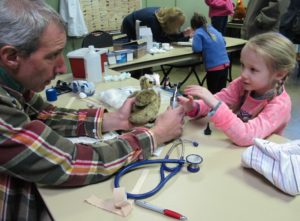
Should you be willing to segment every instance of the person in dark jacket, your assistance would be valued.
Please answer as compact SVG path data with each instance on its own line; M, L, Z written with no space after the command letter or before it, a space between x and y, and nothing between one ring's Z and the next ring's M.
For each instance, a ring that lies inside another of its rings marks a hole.
M271 31L275 32L279 32L279 25L281 16L285 13L289 4L290 0L249 0L247 7L246 16L243 25L241 29L241 37L248 40L250 38L258 34L265 33Z
M300 19L300 1L298 0L291 0L288 8L286 13L282 16L280 23L280 30L279 28L280 33L281 33L288 38L294 43L296 44L300 44L300 34L294 31L293 30L293 25L298 15Z
M147 7L139 10L137 10L128 15L124 18L122 23L121 32L127 35L130 40L136 40L136 33L135 26L136 20L141 21L140 26L146 26L150 28L153 36L153 40L157 42L164 42L183 41L188 39L192 32L192 28L188 28L182 32L180 32L180 28L184 23L185 17L182 11L176 7L168 8L151 7Z

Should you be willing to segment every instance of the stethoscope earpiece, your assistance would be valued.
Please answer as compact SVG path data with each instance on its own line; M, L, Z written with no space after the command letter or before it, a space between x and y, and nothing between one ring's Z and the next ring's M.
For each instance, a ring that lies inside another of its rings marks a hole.
M182 142L188 142L192 144L194 148L195 147L198 147L199 146L199 142L189 139L185 138L181 138Z

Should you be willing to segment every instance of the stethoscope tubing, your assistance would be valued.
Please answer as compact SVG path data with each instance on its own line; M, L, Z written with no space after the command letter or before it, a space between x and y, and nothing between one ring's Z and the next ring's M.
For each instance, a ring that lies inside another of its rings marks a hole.
M123 175L133 169L144 165L151 164L157 164L161 163L162 164L160 168L160 181L156 187L149 191L145 193L139 194L132 194L127 192L127 198L132 199L144 199L149 197L153 195L159 191L165 184L168 180L179 172L186 161L182 158L178 159L168 159L164 158L166 159L160 159L148 160L138 161L126 166L121 170L117 174L115 177L114 184L115 188L116 188L120 187L119 182L122 176ZM165 164L169 163L178 164L177 166L173 167L169 167ZM166 176L165 176L164 171L166 171L171 172Z
M184 161L184 146L183 144L185 140L179 138L178 141L173 143L173 144L167 153L164 159L144 160L135 162L128 165L119 171L115 177L114 184L115 188L116 188L120 187L119 182L122 176L123 175L134 168L149 164L161 164L160 171L160 180L156 187L155 187L151 190L147 192L139 194L125 193L127 194L127 198L132 199L144 199L149 197L153 195L159 191L165 184L171 178L177 174L182 168L186 161L185 159ZM174 149L180 145L181 147L181 153L179 159L169 159L170 156ZM167 166L168 163L172 164L178 164L177 166L171 167ZM165 171L170 173L166 174L165 176ZM195 146L194 141L193 144ZM195 172L197 171L193 171L191 172Z

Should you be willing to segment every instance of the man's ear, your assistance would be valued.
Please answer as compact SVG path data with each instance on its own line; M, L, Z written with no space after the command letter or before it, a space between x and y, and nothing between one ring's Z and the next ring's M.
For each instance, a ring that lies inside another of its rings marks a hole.
M8 68L14 70L18 68L19 67L19 63L20 59L18 51L14 46L7 45L0 48L0 60L3 65Z

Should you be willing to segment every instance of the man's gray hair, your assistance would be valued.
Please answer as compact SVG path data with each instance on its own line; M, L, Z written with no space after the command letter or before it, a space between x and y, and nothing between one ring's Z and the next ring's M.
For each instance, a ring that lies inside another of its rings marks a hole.
M42 0L0 0L0 48L6 45L10 45L16 47L23 56L28 56L39 48L39 40L42 34L46 28L50 23L53 23L65 30L65 25L63 20L59 14Z

